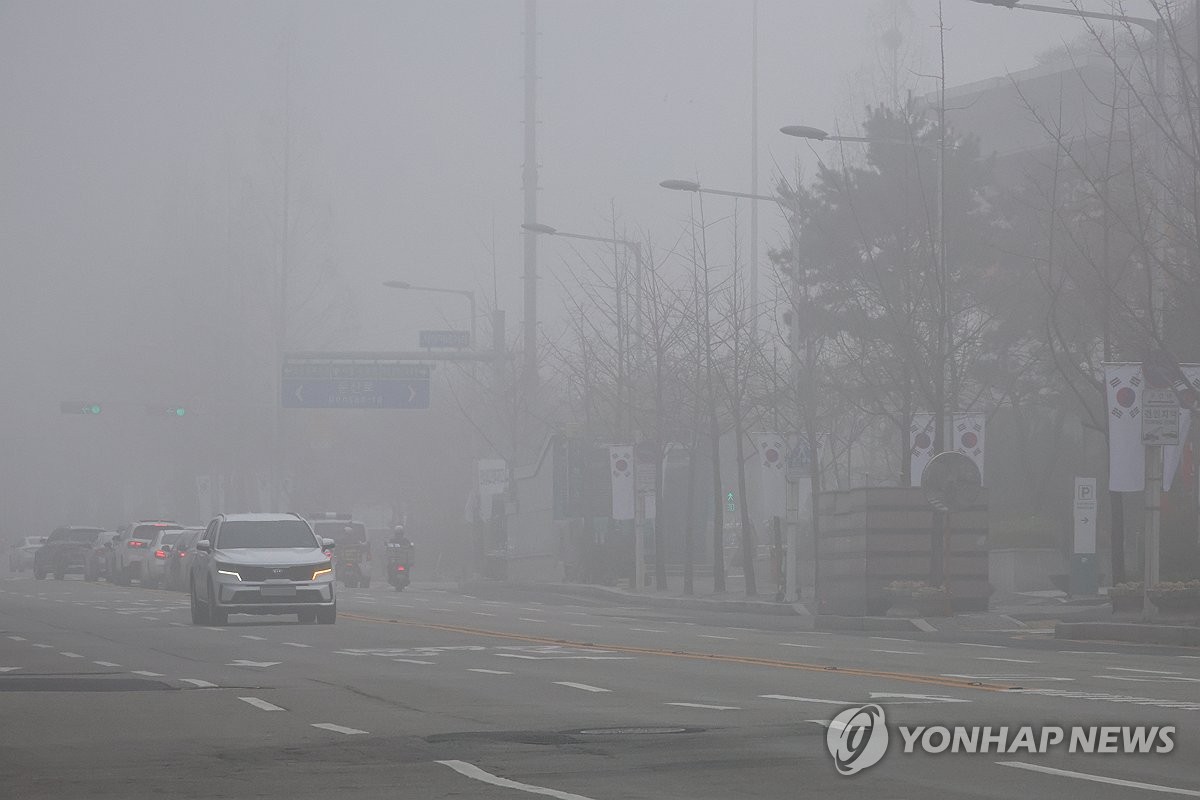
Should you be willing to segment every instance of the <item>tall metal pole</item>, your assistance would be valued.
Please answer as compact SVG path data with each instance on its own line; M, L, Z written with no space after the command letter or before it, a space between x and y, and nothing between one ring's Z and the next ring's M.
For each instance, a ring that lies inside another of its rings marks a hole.
M524 137L523 189L524 197L524 220L527 225L537 224L537 208L538 170L536 144L537 107L537 68L536 51L537 35L536 14L537 0L525 0ZM524 371L523 378L527 393L531 396L538 384L537 363L537 237L535 232L527 229L524 235Z
M754 0L752 8L752 37L751 158L751 194L758 194L758 56L758 0ZM754 342L758 342L759 322L759 300L758 277L759 270L758 251L758 205L752 202L750 206L750 285L751 337Z

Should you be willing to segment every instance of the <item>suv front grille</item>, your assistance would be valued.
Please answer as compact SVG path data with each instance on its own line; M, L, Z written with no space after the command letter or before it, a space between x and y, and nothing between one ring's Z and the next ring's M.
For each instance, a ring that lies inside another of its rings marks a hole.
M272 567L241 565L231 566L227 568L238 573L243 581L256 582L271 580L311 581L314 571L325 568L326 564L310 564L304 565L281 567Z

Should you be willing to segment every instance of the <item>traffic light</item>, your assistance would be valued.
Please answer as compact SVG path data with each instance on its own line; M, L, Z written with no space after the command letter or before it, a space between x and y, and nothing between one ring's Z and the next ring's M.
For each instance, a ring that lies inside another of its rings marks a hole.
M98 415L102 413L102 407L100 403L84 401L64 401L60 403L60 412L66 414L89 415Z
M146 408L146 413L151 416L184 417L187 412L185 407L174 405L148 405Z

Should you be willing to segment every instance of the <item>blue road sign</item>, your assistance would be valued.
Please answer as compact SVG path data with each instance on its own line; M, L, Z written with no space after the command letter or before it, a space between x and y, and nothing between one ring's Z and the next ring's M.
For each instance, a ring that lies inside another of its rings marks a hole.
M284 378L282 382L282 404L284 408L391 409L428 409L430 404L430 384L428 380L410 379L306 379Z

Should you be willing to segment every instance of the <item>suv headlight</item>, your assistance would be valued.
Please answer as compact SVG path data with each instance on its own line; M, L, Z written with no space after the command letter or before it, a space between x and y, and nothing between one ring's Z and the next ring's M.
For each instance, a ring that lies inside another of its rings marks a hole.
M332 572L332 566L330 563L325 565L319 565L314 568L311 580L315 580L324 575L330 575Z
M235 565L217 563L216 568L217 574L232 577L239 581L242 580L240 575Z

